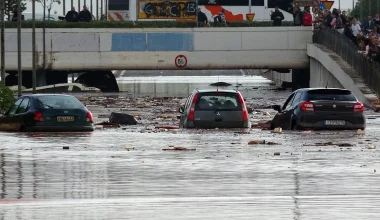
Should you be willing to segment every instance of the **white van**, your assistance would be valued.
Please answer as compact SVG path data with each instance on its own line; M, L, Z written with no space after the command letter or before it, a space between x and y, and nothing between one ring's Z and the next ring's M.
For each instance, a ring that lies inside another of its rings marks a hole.
M61 16L56 14L50 14L50 16L48 19L48 13L46 13L45 16L45 20L55 21L59 21L64 19L65 16ZM22 15L24 15L24 20L32 20L32 12L23 12ZM38 20L43 20L43 13L36 13L35 15L35 19Z

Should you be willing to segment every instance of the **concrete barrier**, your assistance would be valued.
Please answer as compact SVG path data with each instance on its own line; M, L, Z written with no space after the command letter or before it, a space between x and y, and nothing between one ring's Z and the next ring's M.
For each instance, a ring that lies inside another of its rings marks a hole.
M177 28L163 29L158 28L138 29L45 29L45 68L59 70L77 70L96 69L101 70L118 69L122 70L129 69L202 69L273 68L308 68L309 62L306 52L307 44L312 42L312 33L310 27L254 27L250 28L187 28L181 29ZM5 37L6 63L6 70L17 70L17 29L6 29ZM24 70L30 70L32 57L32 40L31 29L22 29L22 66ZM43 29L36 29L36 41L38 53L37 63L40 67L44 66L43 53ZM175 62L178 55L183 55L187 61L185 65L178 67Z
M358 99L361 102L367 107L375 109L379 109L376 103L379 103L379 100L376 94L372 92L365 84L361 76L353 69L341 58L337 55L323 46L315 44L307 44L307 54L311 57L310 74L310 87L325 87L327 86L331 88L343 88L351 90Z

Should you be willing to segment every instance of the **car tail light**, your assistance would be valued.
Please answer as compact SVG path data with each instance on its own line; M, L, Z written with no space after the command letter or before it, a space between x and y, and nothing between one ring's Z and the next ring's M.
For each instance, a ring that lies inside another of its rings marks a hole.
M44 118L42 112L38 111L37 110L34 114L34 120L36 121L43 122L44 120Z
M239 100L242 107L243 119L244 121L248 121L249 117L248 115L248 111L246 107L245 102L240 92L239 93Z
M313 103L309 102L303 102L301 105L301 110L304 111L314 111L314 107Z
M92 113L89 111L88 110L87 115L86 121L89 122L93 123L94 122Z
M364 112L364 105L360 102L356 102L358 103L355 103L353 110L355 112Z
M198 97L198 92L194 97L192 103L188 117L189 122L190 121L194 121L195 113L195 107Z

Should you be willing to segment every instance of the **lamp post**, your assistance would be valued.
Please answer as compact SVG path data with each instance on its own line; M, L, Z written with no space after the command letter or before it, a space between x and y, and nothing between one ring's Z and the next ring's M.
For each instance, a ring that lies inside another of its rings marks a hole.
M32 54L32 82L33 94L37 93L36 92L36 40L35 23L35 6L36 0L32 0Z
M1 0L1 6L0 4L1 12L1 80L5 86L5 50L4 41L5 35L4 37L5 23L5 15L4 17L5 11L5 1L3 0Z
M17 0L17 38L18 52L17 50L18 56L18 95L19 97L23 94L21 94L22 86L22 78L21 59L21 0Z

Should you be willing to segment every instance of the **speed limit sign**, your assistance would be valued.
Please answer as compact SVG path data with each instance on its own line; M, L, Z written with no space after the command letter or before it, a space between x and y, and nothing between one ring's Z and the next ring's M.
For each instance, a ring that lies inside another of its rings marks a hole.
M175 65L179 68L185 68L187 65L187 58L183 55L178 55L175 59Z

